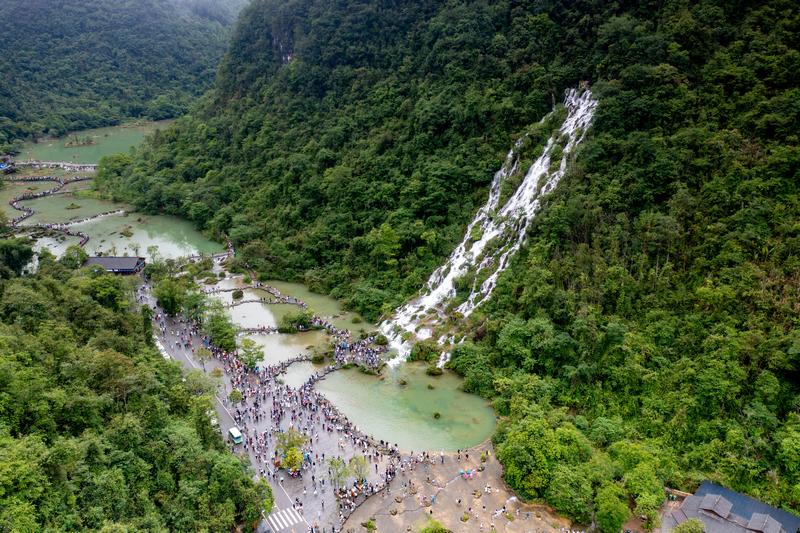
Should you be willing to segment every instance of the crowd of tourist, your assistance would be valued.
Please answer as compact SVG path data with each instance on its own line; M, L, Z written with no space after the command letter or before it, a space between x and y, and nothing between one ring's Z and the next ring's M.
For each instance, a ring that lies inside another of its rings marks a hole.
M33 161L27 162L17 162L17 168L49 169L61 169L70 172L94 172L98 168L96 164L71 163L65 162L55 162Z
M242 434L241 449L249 454L260 476L282 484L285 476L296 476L302 479L302 494L294 494L294 508L304 514L304 504L311 496L322 504L317 517L307 517L313 531L334 531L367 497L388 488L388 483L398 474L413 470L415 466L430 459L426 453L401 455L396 445L374 440L361 432L320 393L314 387L316 381L350 361L376 366L381 350L372 346L376 338L370 337L354 342L347 330L337 328L323 318L315 317L315 326L325 328L334 338L335 351L333 364L314 374L298 389L282 383L280 377L289 365L309 357L300 356L276 365L265 365L255 369L247 368L238 358L236 352L227 352L214 346L195 323L186 318L169 318L156 308L154 319L160 339L164 344L194 355L201 345L209 350L217 366L223 370L226 381L226 390L236 388L241 394L242 400L235 403L228 397L223 399ZM301 450L303 459L301 467L295 471L280 469L281 461L277 447L278 435L291 429L301 432L307 439ZM335 457L345 460L357 455L365 458L369 473L363 480L352 477L350 482L331 479L331 459ZM338 517L338 524L320 528L323 511ZM137 297L142 304L149 301L147 290L144 286ZM336 508L325 510L326 496L336 504Z

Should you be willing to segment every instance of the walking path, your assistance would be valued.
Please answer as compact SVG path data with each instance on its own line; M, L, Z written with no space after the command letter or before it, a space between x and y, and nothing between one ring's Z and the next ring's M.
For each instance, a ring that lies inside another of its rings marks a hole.
M154 328L161 353L189 367L222 377L214 402L223 436L234 426L242 432L243 442L237 446L227 442L233 452L248 457L258 477L266 479L272 486L276 504L259 525L259 531L285 533L360 531L361 523L374 519L380 531L416 530L429 516L441 520L453 531L511 531L523 533L566 530L569 524L544 508L521 505L502 481L500 464L493 458L491 443L453 453L399 450L398 446L365 435L314 388L317 382L346 365L359 364L371 368L382 365L383 348L374 345L374 336L354 342L349 331L337 329L323 317L313 316L313 326L327 330L334 342L334 361L313 374L298 388L282 383L282 375L291 364L310 359L305 353L288 360L253 370L245 368L234 352L225 352L212 345L196 324L185 317L168 317L158 308L147 284L138 293L139 304L154 307ZM292 429L299 431L308 439L302 450L302 467L293 474L281 468L277 446L279 435ZM353 475L340 480L331 465L332 457L348 463L355 457L363 457L362 480ZM275 288L257 282L247 287L206 289L207 295L247 288L264 290L276 298L285 297ZM197 348L207 347L213 356L207 361L198 361ZM235 388L244 399L235 405L228 398ZM214 260L216 271L222 261ZM306 307L300 299L294 305Z
M339 330L320 317L314 317L314 325L326 329L335 341L334 363L314 374L298 389L281 383L281 375L290 364L310 359L304 353L288 361L254 370L245 369L235 353L227 353L213 346L194 323L184 317L168 317L158 308L146 284L139 290L138 303L155 308L154 326L162 354L177 360L191 368L201 368L208 373L220 368L223 385L216 398L221 428L226 433L234 425L242 431L243 443L232 447L233 452L247 454L259 477L267 478L273 487L277 506L261 526L276 531L338 531L343 521L370 495L381 491L399 470L410 468L427 455L402 454L396 447L363 434L313 387L316 382L344 365L355 364L371 365L377 357L378 349L370 346L374 338L353 342L347 330ZM298 430L309 438L303 449L302 469L293 475L279 468L279 459L276 447L278 435L292 428ZM332 480L329 460L334 456L348 462L355 456L363 457L366 465L365 479ZM201 346L208 348L213 354L211 360L198 364L195 350ZM227 397L235 387L245 398L240 404L232 404ZM283 297L277 289L260 285L256 288L275 292L277 297ZM296 300L296 305L305 306L303 302Z
M18 168L23 168L27 167L35 169L61 169L70 172L96 172L97 164L86 164L63 162L51 162L32 160L31 161L19 162L15 162L15 166Z
M25 192L11 199L8 204L14 209L23 213L12 219L10 223L12 228L17 229L27 219L33 216L35 212L32 208L20 204L20 202L31 200L59 193L63 187L72 183L91 180L93 177L85 177L65 178L54 176L22 176L18 177L6 176L4 180L10 182L53 182L57 184L54 188L38 192ZM89 240L89 236L82 232L69 229L69 226L113 214L124 214L125 210L115 210L68 223L43 223L31 224L27 227L59 232L67 236L79 237L79 246L84 247Z

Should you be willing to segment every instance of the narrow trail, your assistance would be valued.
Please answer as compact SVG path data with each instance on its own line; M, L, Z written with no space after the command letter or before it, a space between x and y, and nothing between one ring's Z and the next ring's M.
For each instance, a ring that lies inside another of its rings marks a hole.
M94 178L88 176L71 178L65 178L54 176L23 176L19 177L5 177L4 181L8 182L23 183L50 182L57 183L54 188L39 192L25 192L13 198L8 202L10 207L23 213L11 220L11 227L18 230L24 221L33 216L35 212L31 207L23 206L20 202L41 198L52 195L59 194L65 186L72 183L92 180ZM29 228L40 229L57 232L69 237L79 237L79 246L84 247L90 239L88 235L82 232L69 229L69 226L113 214L124 214L125 210L116 210L85 218L81 220L68 223L38 223L25 226Z

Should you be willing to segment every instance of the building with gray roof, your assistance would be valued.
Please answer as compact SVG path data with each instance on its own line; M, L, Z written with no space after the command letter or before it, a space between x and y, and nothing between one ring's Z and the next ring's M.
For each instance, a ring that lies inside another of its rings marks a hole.
M685 521L695 517L704 523L706 533L800 533L800 517L710 482L704 482L693 495L686 497L679 508L669 511L664 515L662 523L662 533L667 533Z
M141 271L145 265L145 258L141 257L122 257L101 256L97 257L89 257L84 266L90 266L94 265L103 268L106 272L125 275L135 274Z

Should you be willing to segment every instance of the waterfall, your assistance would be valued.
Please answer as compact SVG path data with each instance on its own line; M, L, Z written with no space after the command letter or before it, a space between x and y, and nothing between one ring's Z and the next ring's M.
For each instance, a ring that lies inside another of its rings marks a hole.
M475 274L469 295L455 310L466 317L491 295L499 276L507 267L512 257L522 245L531 222L540 208L542 197L553 190L565 173L568 159L578 144L582 141L591 122L597 102L588 90L568 90L564 102L567 114L559 130L548 139L539 157L531 164L521 183L500 207L504 182L519 172L527 135L518 140L493 178L486 204L480 208L468 226L464 237L445 263L434 271L419 296L395 310L393 316L380 325L380 330L389 338L391 346L399 351L400 357L391 360L389 364L395 364L405 359L410 352L412 341L430 338L433 333L433 327L445 314L444 308L448 301L456 295L456 280L473 270ZM437 340L443 347L438 366L444 366L455 338L451 335L441 335ZM543 124L558 111L554 111L542 119Z

